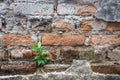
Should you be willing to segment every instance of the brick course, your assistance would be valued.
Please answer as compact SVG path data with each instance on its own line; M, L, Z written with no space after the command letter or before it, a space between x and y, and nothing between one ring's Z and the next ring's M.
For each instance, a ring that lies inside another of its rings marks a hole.
M31 35L22 34L24 35L11 34L4 34L3 37L3 46L18 46L16 45L21 46L31 46L33 43L31 36Z
M72 46L83 45L84 43L85 37L86 36L77 34L73 35L63 35L49 34L44 34L42 37L42 41L43 45L56 45L61 46L59 45L64 46Z

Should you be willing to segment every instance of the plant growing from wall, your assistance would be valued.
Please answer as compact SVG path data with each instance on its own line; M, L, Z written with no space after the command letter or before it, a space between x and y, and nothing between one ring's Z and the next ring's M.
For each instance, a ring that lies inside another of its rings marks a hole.
M35 63L39 66L43 66L44 65L48 62L49 58L47 55L47 51L42 49L42 43L40 42L38 42L37 46L34 46L33 44L32 49L33 50L37 51L37 53L34 59Z

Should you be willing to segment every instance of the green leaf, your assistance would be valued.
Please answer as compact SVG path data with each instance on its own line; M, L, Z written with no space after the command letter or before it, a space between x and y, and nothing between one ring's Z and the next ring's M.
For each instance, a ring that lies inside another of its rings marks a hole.
M38 60L37 62L39 67L41 64L41 60Z
M33 49L31 50L35 50L38 51L40 49L38 47L34 46L30 47Z
M38 46L36 47L41 48L42 44L41 42L38 42Z
M44 60L44 61L46 64L48 60Z
M45 60L49 60L50 58L49 57L45 57Z
M38 60L38 66L39 66L42 65L40 66L45 65L45 62L42 60Z
M47 55L47 53L44 49L41 53L42 57L43 56Z
M40 58L40 56L36 55L34 59L35 60L39 60Z
M42 48L39 48L39 52L42 53Z

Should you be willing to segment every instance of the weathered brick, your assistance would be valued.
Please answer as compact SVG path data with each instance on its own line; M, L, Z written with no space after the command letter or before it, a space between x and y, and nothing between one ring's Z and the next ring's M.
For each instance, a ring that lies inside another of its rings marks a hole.
M32 67L33 69L32 65L13 65L7 64L9 65L2 65L1 68L3 70L31 70Z
M93 22L92 20L87 20L89 21L85 21L80 24L81 30L85 31L89 31L93 29L92 28L91 26Z
M89 36L89 41L90 45L120 45L120 35L93 35Z
M94 73L95 72L96 72L108 74L120 74L120 65L92 65L91 67Z
M7 60L8 56L7 51L5 50L0 50L0 60Z
M44 34L42 37L42 44L45 45L57 45L68 46L72 46L83 45L84 43L85 37L86 36L77 34L71 35L64 35L50 34Z
M120 31L120 22L108 22L106 29L106 30L111 31Z
M17 64L13 63L9 64L5 64L1 65L0 70L1 70L3 74L12 74L14 75L19 74L23 74L21 75L26 74L30 74L35 72L36 71L36 67L35 64L29 63L30 64L26 63L23 63L25 64L18 62ZM7 72L9 73L6 73Z
M53 30L56 31L56 30L59 31L64 31L62 32L67 31L71 31L75 30L75 26L67 22L63 19L58 19L54 21L52 25L54 26Z
M13 9L13 13L15 14L19 14L30 15L53 15L54 9L54 5L52 4L42 3L44 4L40 3L13 3L10 5L10 9Z
M4 34L3 37L3 46L30 46L34 43L31 37L31 35L27 35L25 34L21 35L13 34Z
M28 49L13 49L10 54L11 55L11 59L33 59L34 55L32 50Z
M60 15L71 15L84 16L90 16L94 15L96 11L95 7L88 5L81 5L75 4L71 3L73 4L61 3L63 4L58 4L57 9L57 13Z
M57 52L55 50L51 50L51 49L47 51L47 54L50 59L50 60L55 61L57 59L57 55L55 53Z
M22 52L25 57L31 57L35 54L32 53L35 52L29 49L23 49Z
M82 22L81 21L80 27L82 31L92 31L90 30L95 31L105 30L107 25L107 23L103 21L99 20L87 20Z
M61 49L60 50L60 56L59 54L60 59L67 63L71 62L70 63L74 60L73 59L87 60L94 60L94 56L95 58L94 54L94 50L90 47L81 47L83 48L75 47L77 48L71 47L65 47Z

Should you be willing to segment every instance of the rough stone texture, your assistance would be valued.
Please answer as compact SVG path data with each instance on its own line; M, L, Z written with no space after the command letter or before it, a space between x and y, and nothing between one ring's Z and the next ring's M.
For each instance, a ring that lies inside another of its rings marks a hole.
M120 45L120 36L118 35L93 35L89 36L90 41L89 39L90 46L91 45Z
M4 15L8 12L7 11L8 6L4 3L0 3L0 14Z
M71 74L67 73L69 74L61 73L56 74L54 73L50 73L52 74L48 74L47 80L73 80L78 79L76 75Z
M12 16L8 16L5 18L5 22L3 22L3 25L1 31L5 33L19 34L28 34L29 27L26 21L27 21L26 17L24 16L16 16L10 15Z
M42 37L42 41L43 45L57 45L68 46L72 46L83 45L84 43L84 37L85 39L84 35L77 35L79 34L73 35L63 35L49 34L44 34Z
M94 46L94 49L95 59L99 61L105 60L108 52L109 50L109 46Z
M107 75L105 78L105 80L119 80L120 78L120 76L119 75L115 75L111 76L112 75Z
M107 21L116 22L120 22L120 13L119 12L120 8L120 4L119 0L113 0L115 1L111 0L106 0L108 1L104 0L101 0L101 6L97 11L96 16L95 14L96 18L101 19Z
M84 16L89 16L94 15L96 11L95 7L88 5L83 5L71 4L73 3L69 4L64 3L60 4L57 6L57 13L60 15L71 15Z
M108 56L107 57L111 60L120 60L120 47L118 47L114 49L110 52L108 52Z
M35 18L33 17L32 19L32 16L29 20L29 24L30 30L29 28L29 33L33 34L34 32L35 35L39 35L41 33L39 32L44 32L48 33L52 32L52 17L39 17Z
M57 72L57 69L62 69L60 70L64 69L66 69L71 66L68 64L48 64L44 66L45 69L52 70L56 70Z
M33 3L12 3L9 8L12 9L13 9L13 13L15 14L19 14L18 15L20 14L25 15L53 15L54 9L54 5L52 4L47 4ZM40 6L42 7L39 7Z
M69 68L65 71L68 72L77 73L78 75L85 74L91 74L92 72L90 65L86 60L84 60L78 61L80 60L76 61L78 60L73 60L73 63L70 68ZM78 68L78 66L79 66L79 67Z
M0 80L28 80L26 79L21 76L15 76L13 77L9 77L1 78Z
M47 80L45 79L44 79L42 75L32 75L34 76L30 76L29 79L30 80Z
M18 45L25 46L31 46L33 43L31 36L32 35L25 35L24 33L24 35L10 34L4 34L3 37L3 46L14 46Z
M41 3L39 2L46 3L52 3L56 1L54 0L15 0L13 1L17 3L22 2L28 2L30 3L35 2L33 3L38 2Z

